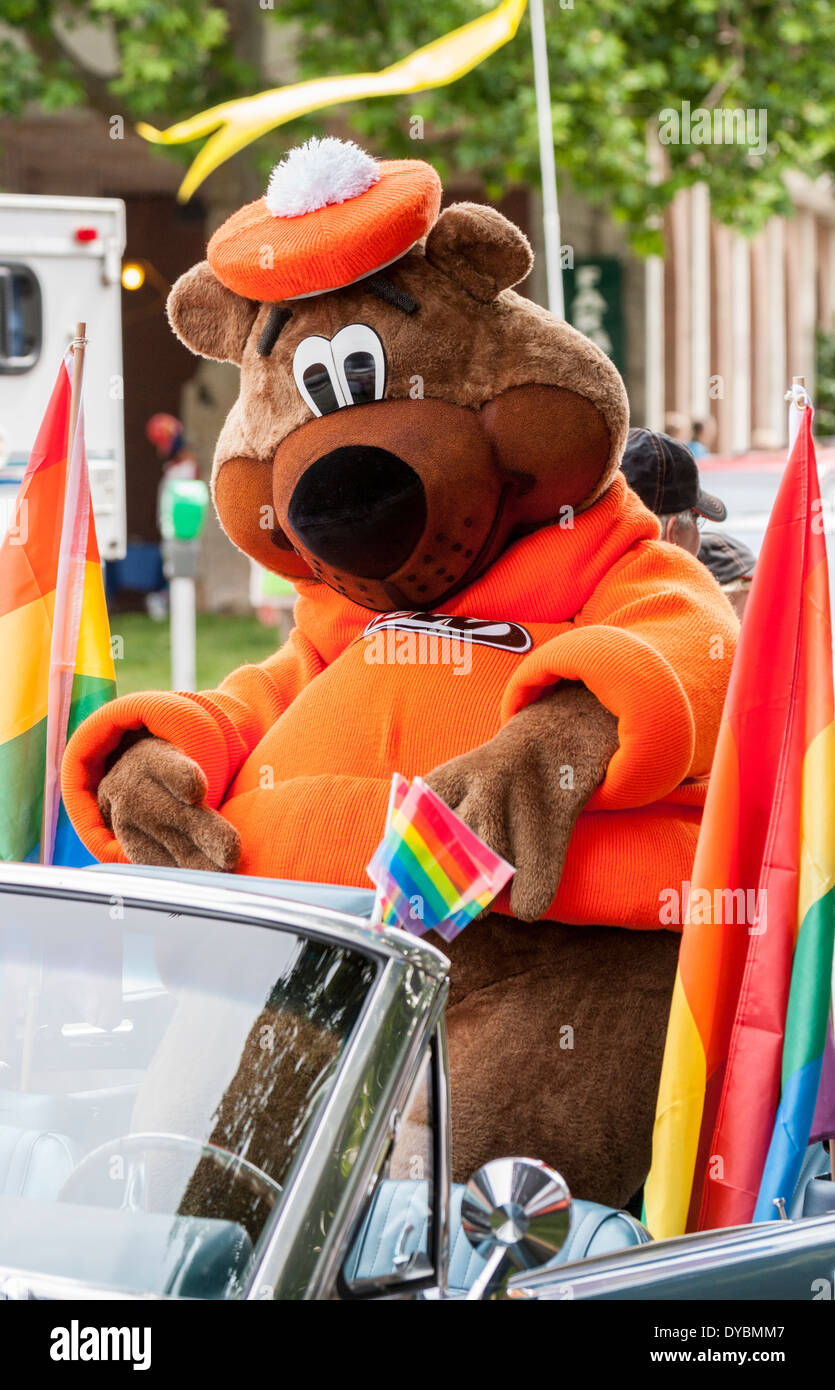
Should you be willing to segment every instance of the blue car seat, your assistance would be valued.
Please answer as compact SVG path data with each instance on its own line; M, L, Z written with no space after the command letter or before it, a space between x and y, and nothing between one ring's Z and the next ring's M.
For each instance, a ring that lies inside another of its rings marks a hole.
M44 1200L53 1200L74 1167L77 1159L68 1136L57 1133L0 1124L0 1194Z

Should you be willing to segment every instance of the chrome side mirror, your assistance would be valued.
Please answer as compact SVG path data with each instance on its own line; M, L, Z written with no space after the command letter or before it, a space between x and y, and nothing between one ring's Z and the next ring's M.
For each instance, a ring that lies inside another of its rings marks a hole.
M470 1178L462 1202L462 1226L468 1241L488 1263L469 1291L467 1299L476 1300L494 1296L514 1271L534 1269L548 1262L559 1252L567 1236L570 1224L571 1198L567 1185L560 1175L541 1161L527 1158L507 1158L489 1161Z

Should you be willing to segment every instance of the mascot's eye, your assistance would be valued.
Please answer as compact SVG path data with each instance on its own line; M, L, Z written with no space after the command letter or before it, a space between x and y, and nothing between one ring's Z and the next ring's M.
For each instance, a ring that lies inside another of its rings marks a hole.
M376 378L374 357L369 352L354 352L345 357L343 370L353 403L361 403L375 400L375 384Z
M368 403L383 398L386 380L386 358L381 339L369 325L351 323L339 331L330 341L320 336L310 336L299 343L294 354L293 371L297 388L314 415L321 416L344 406Z
M296 348L293 361L293 373L298 390L314 415L319 416L332 412L349 403L337 378L329 339L319 336L311 336L302 340Z
M317 414L322 415L338 409L340 403L338 399L327 367L322 363L316 363L305 368L303 374L303 380L306 391L316 410Z
M381 399L384 393L386 381L386 357L382 342L377 333L368 324L354 323L346 326L335 335L331 342L331 349L337 375L348 404L359 404Z

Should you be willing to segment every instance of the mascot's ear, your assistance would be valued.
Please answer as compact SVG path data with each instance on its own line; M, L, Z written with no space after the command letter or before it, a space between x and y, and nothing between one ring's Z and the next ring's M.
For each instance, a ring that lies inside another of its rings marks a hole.
M260 306L257 302L245 299L221 284L207 262L203 261L181 276L172 288L167 301L167 312L172 329L180 340L192 351L206 358L240 364L244 348Z
M458 283L473 297L482 302L490 302L503 290L516 284L528 275L533 263L533 252L523 233L499 212L489 206L461 202L452 206L443 212L428 235L425 247L426 260Z

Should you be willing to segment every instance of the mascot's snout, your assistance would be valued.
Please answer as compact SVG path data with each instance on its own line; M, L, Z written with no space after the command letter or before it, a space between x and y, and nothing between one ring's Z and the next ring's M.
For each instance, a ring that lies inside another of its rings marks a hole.
M346 445L327 452L308 468L294 488L288 508L288 521L292 532L313 555L331 567L364 577L383 578L397 570L411 555L425 529L427 509L424 489L420 477L405 461L389 450L375 446Z
M378 611L436 603L464 584L489 558L507 496L516 495L518 484L503 472L479 413L439 400L383 400L328 413L301 426L280 443L272 462L272 500L281 538L302 558L313 575L364 606Z

